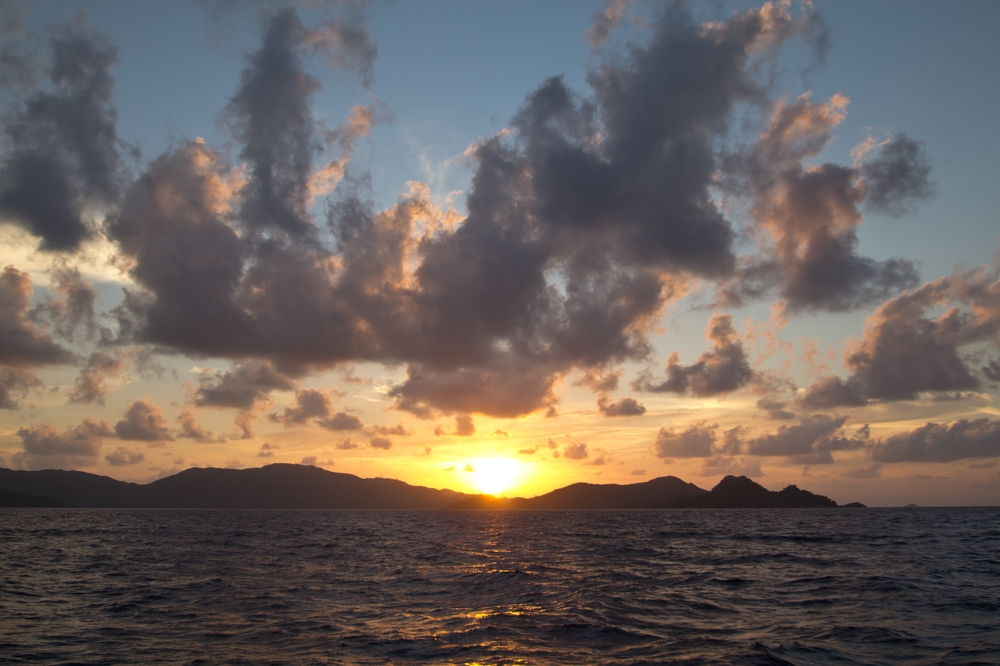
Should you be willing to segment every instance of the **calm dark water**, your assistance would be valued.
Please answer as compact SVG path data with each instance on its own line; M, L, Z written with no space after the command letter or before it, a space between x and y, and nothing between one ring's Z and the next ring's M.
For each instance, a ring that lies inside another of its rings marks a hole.
M563 512L430 512L158 510L0 510L0 663L652 664L1000 664L1000 508L896 510L710 510Z

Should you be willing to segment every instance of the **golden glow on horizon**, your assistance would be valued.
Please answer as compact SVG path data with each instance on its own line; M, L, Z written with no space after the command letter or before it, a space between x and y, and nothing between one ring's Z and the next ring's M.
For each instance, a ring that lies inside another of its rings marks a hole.
M476 458L469 461L473 469L472 474L472 484L481 493L492 495L498 495L512 487L520 481L521 473L521 466L515 459L498 457L499 458Z

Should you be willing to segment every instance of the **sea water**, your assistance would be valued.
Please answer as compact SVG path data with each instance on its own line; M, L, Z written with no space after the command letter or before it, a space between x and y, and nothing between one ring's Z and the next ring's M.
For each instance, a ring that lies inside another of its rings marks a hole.
M0 663L587 664L1000 664L1000 508L924 509L553 511L525 512L0 509Z

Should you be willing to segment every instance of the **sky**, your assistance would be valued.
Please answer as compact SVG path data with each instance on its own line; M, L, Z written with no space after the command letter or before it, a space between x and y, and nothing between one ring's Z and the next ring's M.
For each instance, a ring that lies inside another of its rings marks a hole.
M467 492L531 496L576 482L635 483L671 474L709 489L727 474L745 475L776 491L791 483L835 499L876 505L1000 505L1000 285L997 99L1000 94L1000 5L995 3L729 2L698 3L584 2L38 2L0 4L0 239L0 466L18 469L76 469L143 483L192 467L255 467L280 461Z

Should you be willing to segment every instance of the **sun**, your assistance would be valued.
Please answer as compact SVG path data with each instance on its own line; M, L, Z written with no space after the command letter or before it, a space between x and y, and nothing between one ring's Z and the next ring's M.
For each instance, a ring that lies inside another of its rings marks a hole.
M520 475L519 462L509 458L480 458L469 461L474 471L472 483L482 494L497 495L504 492L516 483Z

